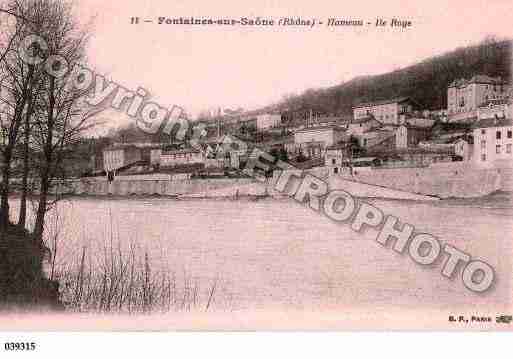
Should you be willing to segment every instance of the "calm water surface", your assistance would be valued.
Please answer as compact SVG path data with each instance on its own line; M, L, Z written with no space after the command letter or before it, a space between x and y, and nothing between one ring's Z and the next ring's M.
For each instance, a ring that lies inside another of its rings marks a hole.
M417 266L407 255L400 255L374 242L375 231L369 230L362 234L353 232L348 225L337 224L290 200L233 201L195 200L181 201L158 198L116 199L77 198L59 203L47 220L47 235L55 234L57 228L61 239L57 264L66 265L77 261L84 246L94 261L102 257L110 243L126 252L131 244L142 254L147 252L155 269L173 271L178 277L185 275L207 284L217 279L220 284L216 299L220 305L230 309L256 309L285 308L313 310L365 307L380 309L416 308L420 307L445 310L484 307L505 308L511 306L513 206L509 194L499 193L485 198L466 200L447 200L435 202L422 202L370 200L383 211L415 226L417 232L428 232L470 254L488 262L497 270L497 280L494 288L488 294L476 295L465 289L459 278L449 280L440 276L441 264L430 267Z

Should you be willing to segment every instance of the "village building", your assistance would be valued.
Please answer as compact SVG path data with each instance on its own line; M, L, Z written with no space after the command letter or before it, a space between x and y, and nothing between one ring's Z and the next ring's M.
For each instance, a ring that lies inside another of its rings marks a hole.
M355 122L361 123L362 127L355 126L351 128L348 132L357 139L360 146L366 148L377 148L378 145L384 148L403 148L416 146L420 142L430 137L432 121L422 122L417 118L418 125L412 125L408 121L400 125L384 124L372 119L362 123L361 120ZM364 130L359 130L361 128Z
M244 162L248 160L248 152L250 152L255 145L255 144L249 141L240 139L238 137L231 135L224 135L213 139L201 145L201 150L203 154L205 166L212 169L216 168L221 169L225 168L239 169Z
M383 124L379 121L372 115L367 116L356 119L357 118L353 119L350 123L347 124L347 135L360 136L364 134L364 133L374 129L383 127Z
M433 152L440 151L444 151L448 154L454 155L451 160L454 161L460 160L461 161L471 161L473 157L473 136L466 136L462 137L449 139L438 139L427 141L423 141L419 143L419 148L429 151Z
M256 126L258 131L266 130L281 126L282 121L281 118L281 114L277 113L264 113L266 114L261 114L256 116Z
M464 121L477 120L477 109L490 100L499 99L503 99L507 93L507 83L500 78L495 78L484 75L475 75L470 80L462 79L453 81L448 87L447 92L448 121Z
M346 133L346 129L336 126L317 126L313 127L309 127L299 130L294 133L294 142L298 150L305 156L309 158L322 157L326 148L347 139Z
M150 154L150 164L153 165L159 165L162 153L162 148L154 148L156 149L151 149Z
M324 126L332 126L347 127L347 124L351 122L351 120L352 119L341 116L331 115L323 115L325 116L320 116L316 118L315 119L313 125L319 126L323 125Z
M395 132L396 140L396 148L401 148L414 147L418 145L422 141L428 139L431 133L430 128L426 127L416 126L408 124L404 124L399 126Z
M473 139L471 136L470 138L468 138L472 141L468 141L462 138L458 139L453 143L454 147L455 155L461 157L463 162L464 161L469 161L472 159L473 153Z
M440 139L446 141L470 135L472 134L472 124L465 122L443 122L437 121L431 129L432 138L436 139Z
M347 143L340 143L333 145L329 146L326 148L324 165L328 168L328 174L340 174L346 169L348 161L352 158L350 145Z
M400 116L404 114L411 113L419 108L419 105L409 97L402 97L386 100L359 104L353 107L353 116L356 121L367 117L371 114L375 119L384 124L399 124Z
M365 152L368 153L378 153L382 151L387 152L385 151L395 150L396 148L396 137L394 133L391 133L388 137L383 136L379 141L375 141L372 143L368 144L365 148Z
M174 167L179 165L190 164L197 164L204 163L204 155L200 150L192 148L185 148L187 149L182 149L174 150L176 149L168 150L162 150L160 157L160 167Z
M274 139L258 144L259 148L268 153L275 152L280 152L282 151L288 153L286 154L292 156L299 153L299 150L294 141L294 135L286 135L278 138Z
M436 122L437 121L433 119L428 117L411 117L405 116L403 120L399 123L402 124L407 124L413 126L421 127L430 129Z
M392 129L388 128L377 128L371 129L366 131L359 135L352 135L357 139L359 146L365 148L369 148L377 146L381 144L390 139L395 137L395 132L396 128ZM392 142L388 141L387 143L395 147L395 138Z
M456 161L454 146L429 147L417 146L418 147L404 148L394 148L389 150L377 149L369 149L367 152L367 156L374 156L382 161L380 166L384 168L420 167L427 167L433 163L448 162Z
M506 98L504 99L496 99L490 100L486 103L481 106L477 109L477 117L479 120L498 117L501 118L512 118L513 108L512 98Z
M484 119L476 123L473 129L474 147L474 151L473 158L474 162L482 166L492 166L504 164L511 165L513 158L513 153L512 149L513 143L513 123L511 119L494 117L496 118Z
M104 149L103 154L103 162L104 170L108 172L112 171L116 171L126 167L134 164L142 160L142 153L140 148L132 144L115 144Z

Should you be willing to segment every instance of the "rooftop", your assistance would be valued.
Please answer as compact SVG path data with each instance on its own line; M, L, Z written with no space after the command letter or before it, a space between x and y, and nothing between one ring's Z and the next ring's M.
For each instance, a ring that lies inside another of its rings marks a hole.
M260 144L261 145L277 145L289 143L293 143L294 141L294 136L290 135L288 135L279 138L270 140Z
M471 124L467 122L436 122L433 127L440 129L440 131L445 132L455 132L466 131L470 129L471 128Z
M389 156L413 155L432 154L442 154L451 155L455 152L453 148L445 147L439 147L441 148L433 147L409 147L407 148L397 148L385 150L381 149L378 151L369 151L366 153L384 157Z
M463 140L469 143L473 143L473 136L469 135L454 135L456 136L445 138L437 138L427 141L421 141L418 146L426 146L428 147L434 145L452 145L458 142L459 141Z
M426 126L408 123L406 123L402 125L409 129L414 129L428 131L433 127L431 126Z
M164 146L168 144L165 143L155 142L130 142L126 143L120 142L115 142L111 145L114 146L134 146L138 148L152 149L156 149Z
M406 123L412 126L416 126L420 127L429 128L433 126L435 122L435 121L431 119L421 118L408 118L406 121Z
M114 144L105 148L104 151L111 151L127 149L140 149L136 145L128 143L116 143L118 144Z
M499 105L504 105L509 103L510 99L508 98L493 98L495 99L490 99L486 102L479 106L480 109L491 107Z
M350 122L350 120L344 117L340 116L323 116L316 119L315 120L316 123L321 124L331 123L342 124Z
M341 131L345 131L346 129L342 127L334 125L319 125L321 126L316 126L308 127L295 131L295 133L301 133L315 131L323 131L330 130Z
M187 148L183 149L178 149L164 150L162 153L162 155L178 154L195 153L200 153L200 150L192 148Z
M195 164L183 164L172 166L161 166L158 171L157 173L176 174L186 174L195 173L204 169L206 165L197 163Z
M393 130L389 128L379 127L372 127L374 128L370 128L367 130L363 131L363 133L389 133L393 132ZM394 127L399 127L398 125Z
M326 150L342 150L346 149L351 146L348 143L344 142L340 143L334 144L326 148Z
M407 101L411 101L411 97L397 97L395 98L388 99L384 100L380 100L371 102L365 102L357 104L352 108L354 109L364 107L368 107L381 105L393 103L401 103Z
M453 81L449 86L450 87L462 87L466 86L470 84L489 84L500 85L505 84L505 81L500 78L501 77L494 78L486 75L478 74L479 75L474 75L470 80L464 79L458 79Z
M498 117L494 118L483 119L475 123L474 128L486 128L513 126L513 122L511 119L505 118L496 118Z
M381 124L381 122L377 120L374 116L370 115L370 116L363 117L358 119L353 119L350 124L356 124L365 123L370 121L374 121Z

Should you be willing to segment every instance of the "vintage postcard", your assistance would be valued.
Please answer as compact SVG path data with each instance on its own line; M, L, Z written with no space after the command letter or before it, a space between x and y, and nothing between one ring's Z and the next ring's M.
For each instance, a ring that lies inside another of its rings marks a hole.
M512 331L513 327L513 104L511 1L252 1L0 0L0 331L92 331L387 330ZM5 351L35 350L29 343L8 342Z

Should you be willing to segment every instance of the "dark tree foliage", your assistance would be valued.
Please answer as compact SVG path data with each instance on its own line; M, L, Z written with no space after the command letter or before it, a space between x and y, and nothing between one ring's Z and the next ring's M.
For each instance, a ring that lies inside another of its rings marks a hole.
M501 77L507 81L511 81L512 45L511 40L503 40L499 41L493 38L488 38L477 45L460 48L445 54L427 59L411 66L388 73L374 76L365 76L357 77L345 83L327 89L309 89L299 96L288 95L279 103L268 108L273 109L296 111L312 110L321 113L327 113L351 116L352 112L352 106L356 103L379 100L402 96L408 96L413 98L425 108L435 110L447 107L447 87L453 80L461 78L470 78L476 74L482 74L494 77Z

